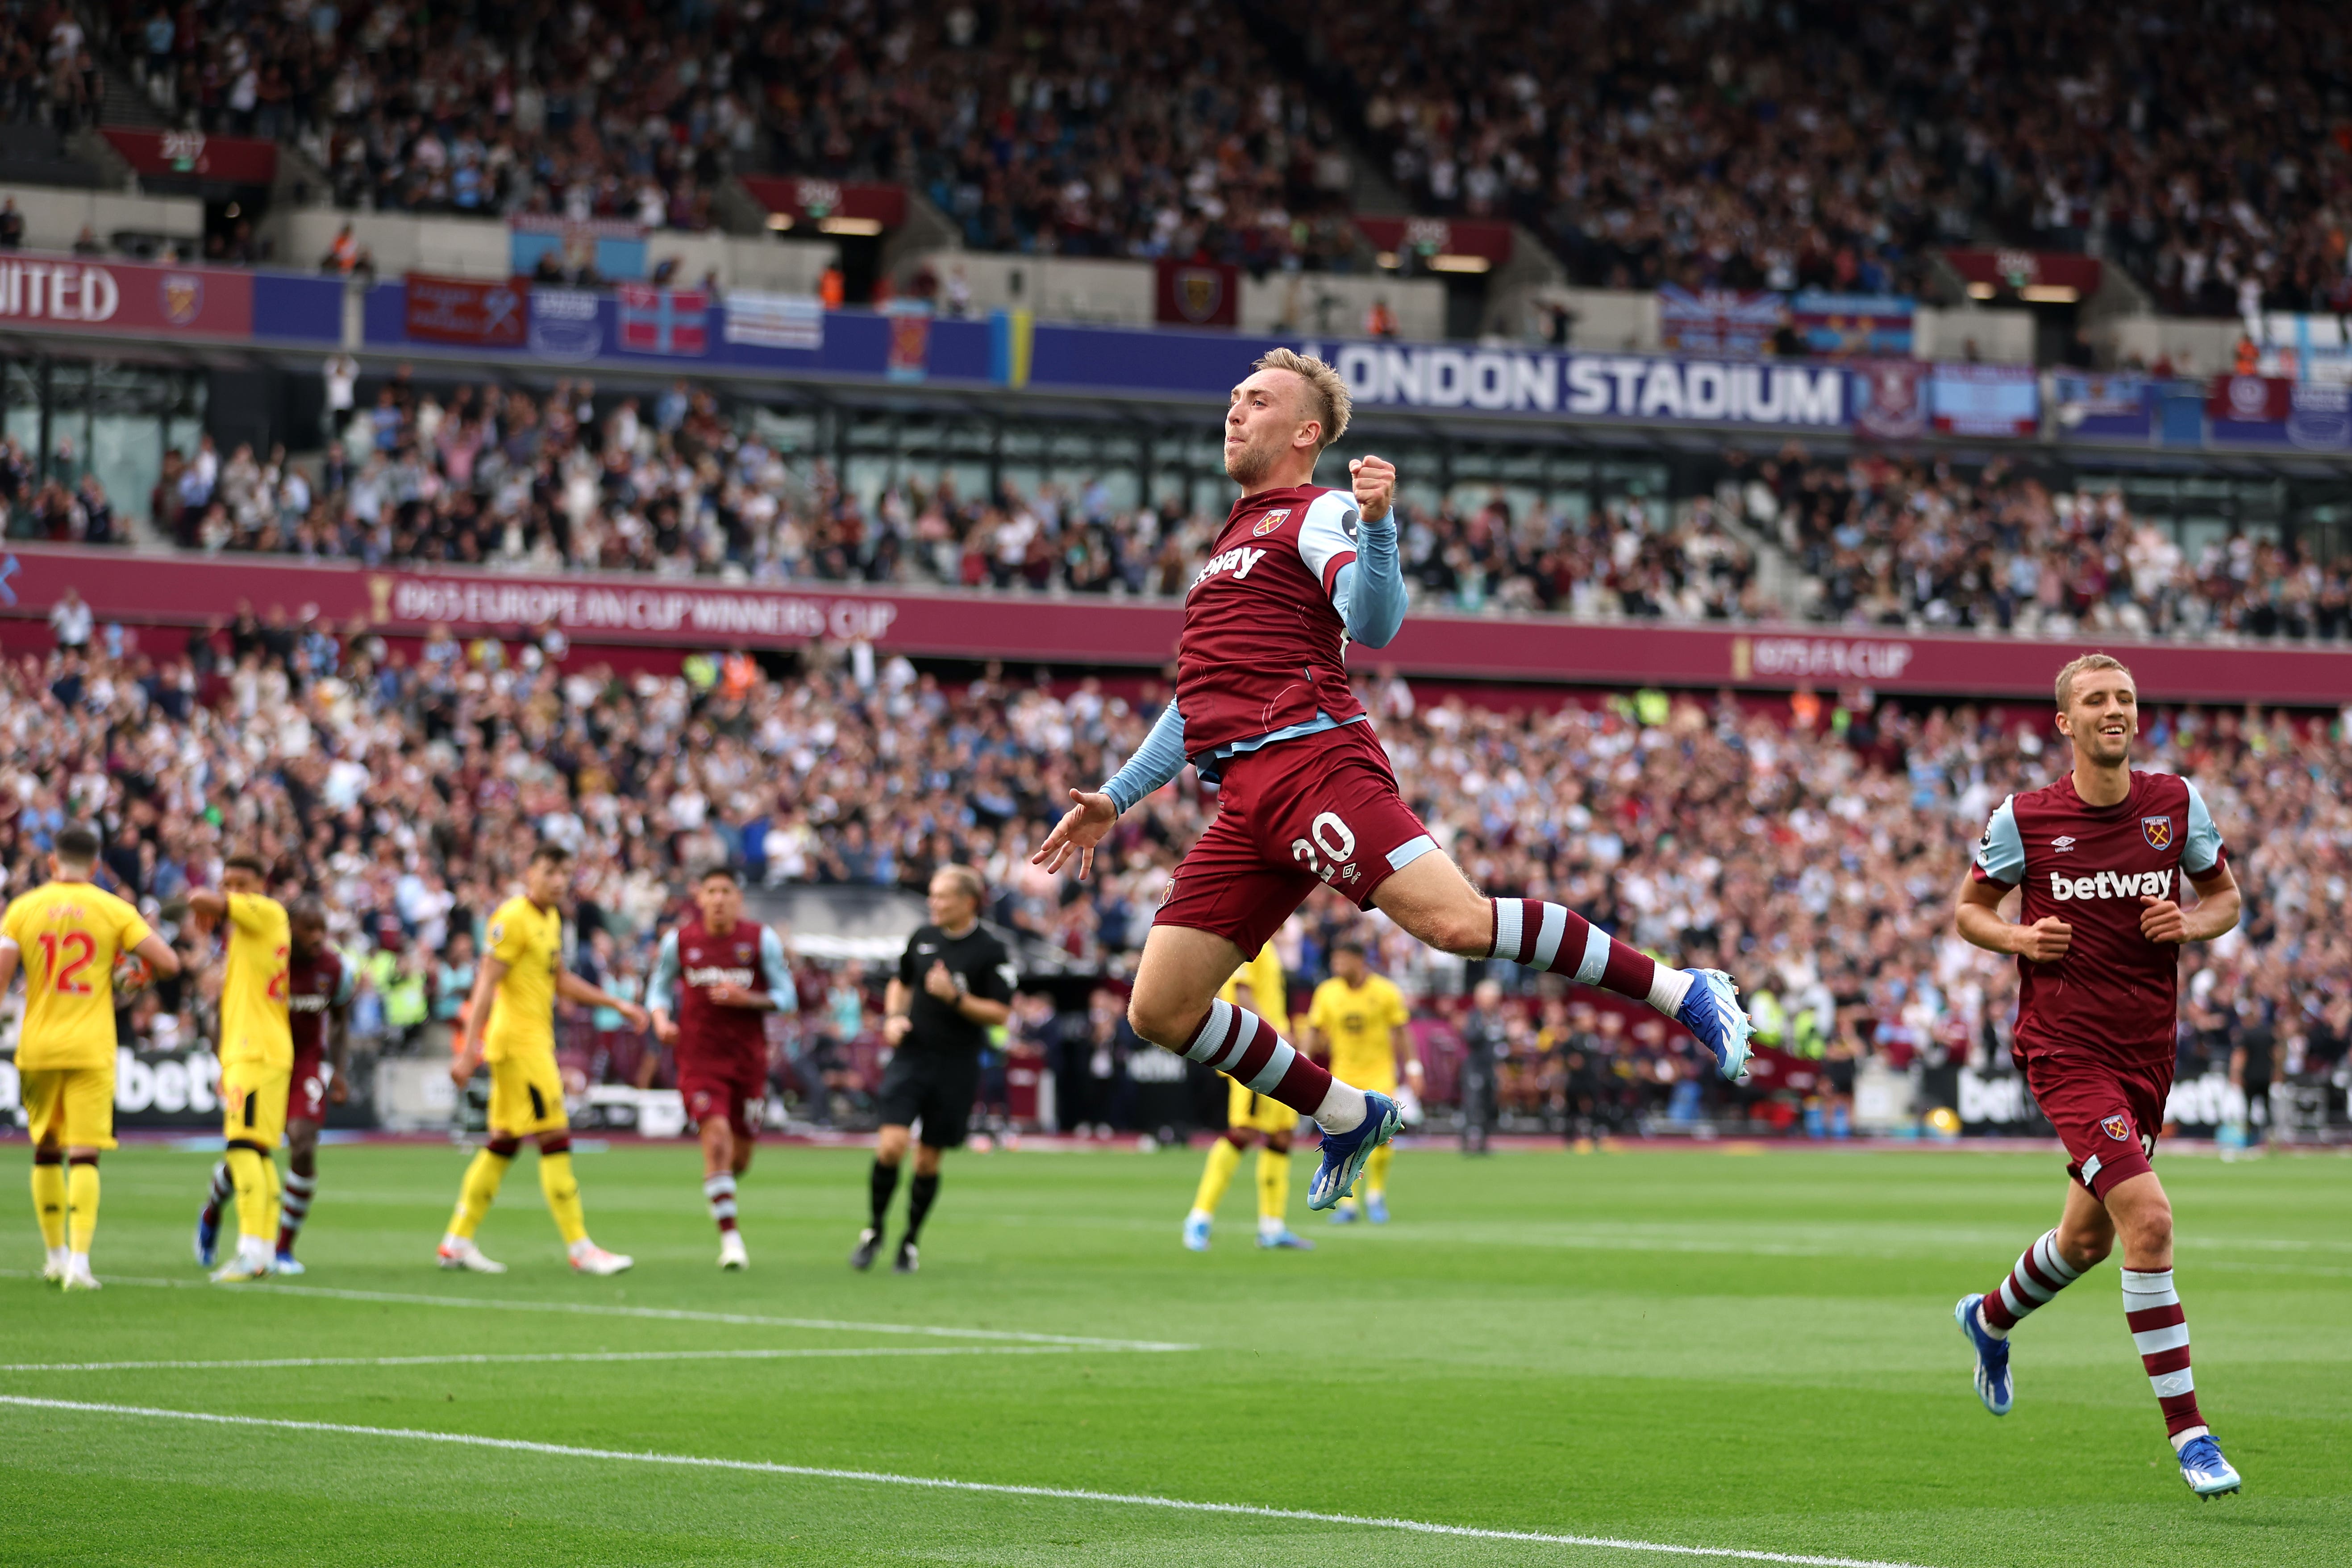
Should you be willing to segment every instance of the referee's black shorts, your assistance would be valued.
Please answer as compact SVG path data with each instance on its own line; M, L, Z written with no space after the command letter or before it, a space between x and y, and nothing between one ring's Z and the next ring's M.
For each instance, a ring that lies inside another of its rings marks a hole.
M901 1047L886 1068L878 1097L882 1124L907 1126L920 1122L919 1142L928 1147L945 1150L961 1146L966 1141L971 1110L980 1087L981 1067L978 1053L945 1053Z

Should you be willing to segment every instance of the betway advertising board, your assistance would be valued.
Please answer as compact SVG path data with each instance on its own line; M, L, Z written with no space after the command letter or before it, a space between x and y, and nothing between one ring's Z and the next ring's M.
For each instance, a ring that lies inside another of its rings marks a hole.
M165 629L223 622L240 602L297 620L313 613L339 626L356 619L393 637L419 637L442 625L462 635L524 636L551 624L583 649L603 646L684 649L783 648L863 637L887 652L1097 667L1158 668L1171 656L1181 622L1175 602L1054 597L941 589L849 587L814 583L734 586L604 573L553 577L457 571L410 572L59 546L20 545L0 554L0 614L35 634L68 585L78 588L100 620ZM1391 646L1358 659L1360 667L1393 667L1411 676L1570 684L1881 691L2048 701L2050 678L2065 660L2097 647L2126 659L2148 700L2339 706L2352 697L2352 650L2088 639L2079 642L1899 635L1796 626L1706 626L1413 613Z

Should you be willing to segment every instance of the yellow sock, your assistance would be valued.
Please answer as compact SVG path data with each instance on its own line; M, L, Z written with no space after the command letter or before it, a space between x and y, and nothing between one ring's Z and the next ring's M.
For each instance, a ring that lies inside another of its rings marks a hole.
M496 1196L513 1156L497 1154L487 1149L478 1150L467 1169L461 1186L461 1195L448 1227L455 1236L471 1239Z
M52 1250L64 1247L67 1240L68 1184L63 1165L37 1163L31 1169L31 1191L45 1247Z
M88 1255L97 1222L100 1191L99 1167L93 1163L75 1163L68 1167L69 1232L69 1250L76 1254Z
M1387 1175L1394 1152L1393 1145L1383 1144L1370 1155L1365 1169L1364 1188L1366 1195L1384 1195L1387 1184Z
M546 1154L543 1151L539 1161L540 1178L546 1201L567 1247L587 1237L582 1203L570 1153Z
M1193 1208L1213 1215L1227 1190L1241 1161L1242 1152L1228 1139L1220 1136L1212 1146L1196 1194Z
M1286 1217L1290 1178L1290 1161L1286 1152L1277 1152L1269 1147L1261 1147L1257 1157L1256 1178L1259 1215L1262 1221L1283 1222Z
M244 1237L275 1239L275 1202L271 1194L270 1159L254 1149L231 1147L226 1156L236 1188L236 1205L240 1234Z

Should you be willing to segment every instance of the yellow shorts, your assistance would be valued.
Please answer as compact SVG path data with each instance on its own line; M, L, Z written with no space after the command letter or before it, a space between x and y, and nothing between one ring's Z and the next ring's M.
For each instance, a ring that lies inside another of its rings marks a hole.
M561 1070L552 1052L533 1053L490 1062L491 1088L487 1123L491 1132L520 1136L568 1130Z
M29 1135L37 1146L110 1150L119 1146L112 1133L116 1069L111 1061L102 1068L23 1068L20 1080L21 1100L27 1116Z
M1255 1093L1240 1081L1229 1079L1228 1124L1234 1129L1244 1129L1265 1133L1290 1133L1296 1131L1299 1119L1298 1112L1276 1100Z
M274 1151L283 1140L288 1113L291 1069L257 1062L224 1063L221 1071L221 1097L224 1117L224 1137L229 1142L257 1145L264 1151Z

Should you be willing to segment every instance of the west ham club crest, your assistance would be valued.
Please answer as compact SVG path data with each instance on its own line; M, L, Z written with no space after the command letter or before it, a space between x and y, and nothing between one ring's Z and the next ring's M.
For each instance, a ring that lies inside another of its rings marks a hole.
M2143 816L2142 825L2144 838L2151 848L2160 851L2169 848L2173 840L2172 819L2168 816Z

